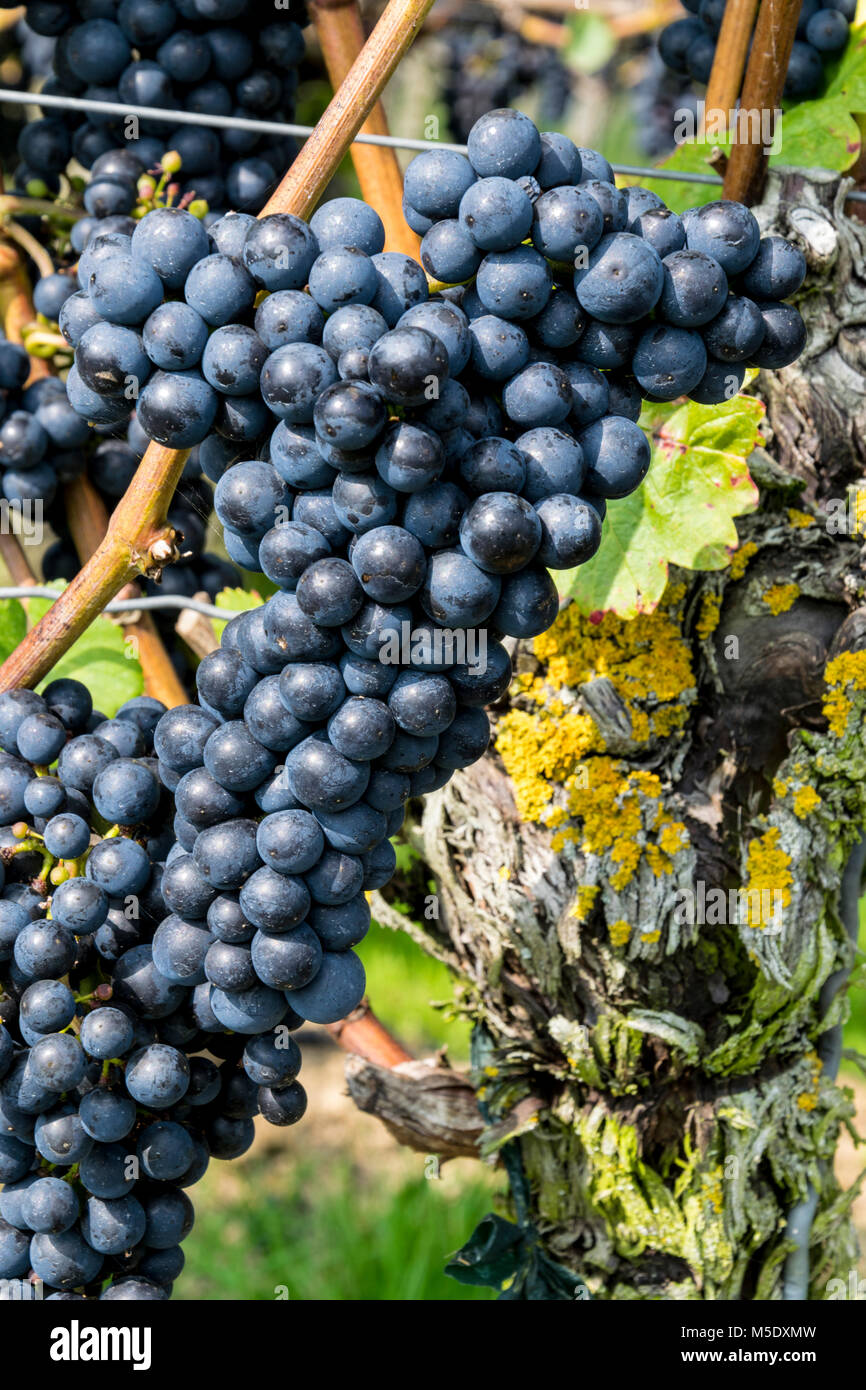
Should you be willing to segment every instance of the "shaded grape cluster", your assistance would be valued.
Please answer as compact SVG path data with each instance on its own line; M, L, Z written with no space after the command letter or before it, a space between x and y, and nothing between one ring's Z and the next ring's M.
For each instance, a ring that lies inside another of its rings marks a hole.
M650 52L644 73L638 82L629 89L629 103L637 145L644 155L655 161L671 154L686 123L689 129L698 129L698 97L691 78L687 75L675 72L663 63L656 48Z
M253 0L33 0L27 6L27 24L38 34L55 38L52 74L42 89L47 93L214 116L292 121L298 68L305 54L302 27L307 18L302 1L263 13ZM102 156L120 146L136 154L145 169L154 166L167 148L180 154L183 188L214 207L259 208L295 156L293 139L236 129L183 124L142 117L134 127L121 115L45 109L45 115L20 131L18 185L23 188L35 178L55 187L72 156L88 170ZM107 201L115 213L128 213L132 205L124 189L104 173L93 177L84 202Z
M32 508L39 503L46 517L57 494L59 486L79 475L85 466L85 448L92 432L69 402L63 382L56 378L42 378L27 386L32 365L24 348L0 338L0 490L4 499L16 507Z
M831 5L822 5L821 0L803 0L782 96L789 101L803 101L819 95L824 84L826 67L839 56L846 46L856 9L856 0L838 0ZM681 0L689 15L666 26L659 35L658 50L664 64L674 72L691 77L696 82L707 83L712 69L719 34L725 10L725 0Z
M257 987L250 962L254 928L243 922L237 894L216 889L176 843L172 829L172 799L159 778L153 732L168 716L162 703L144 696L129 701L109 720L96 710L84 685L60 678L40 696L22 689L0 695L0 1118L0 1280L40 1278L56 1298L165 1299L184 1263L181 1246L195 1219L188 1190L204 1174L211 1158L233 1159L250 1148L257 1113L282 1126L302 1118L307 1100L297 1075L302 1057L291 1032L302 1022L282 992ZM207 909L214 930L199 921Z
M530 42L515 29L506 28L488 6L470 4L452 19L440 35L445 59L442 81L442 96L447 111L449 128L454 138L463 142L477 120L492 109L505 107L524 99L531 91L539 120L558 125L568 106L572 92L572 74L556 49L549 46Z

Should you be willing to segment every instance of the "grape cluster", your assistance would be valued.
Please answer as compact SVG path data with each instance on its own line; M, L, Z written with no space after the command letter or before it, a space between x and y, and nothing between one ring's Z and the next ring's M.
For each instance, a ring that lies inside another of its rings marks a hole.
M856 12L856 0L834 0L834 4L822 5L821 0L803 0L784 87L784 97L794 102L818 96L823 85L825 65L838 57L848 42L849 28ZM718 37L725 10L725 0L681 0L690 17L677 20L664 28L659 36L658 51L666 66L701 83L708 82L713 65Z
M237 895L217 889L173 839L171 798L161 784L153 751L155 728L168 717L161 702L145 697L128 701L111 720L94 710L86 687L63 678L50 684L42 696L20 689L0 697L0 992L0 1280L26 1279L32 1270L52 1291L50 1298L165 1299L183 1265L182 1243L194 1224L188 1190L203 1175L211 1158L234 1158L250 1147L256 1113L281 1126L300 1120L307 1100L297 1077L302 1058L291 1032L302 1022L281 991L257 988L250 963L253 926L244 923ZM199 922L206 909L214 930Z
M572 90L572 75L556 48L530 42L516 30L504 27L494 12L487 6L471 4L454 17L440 34L445 60L442 81L442 97L447 110L449 129L457 140L464 141L475 122L489 111L522 100L531 92L539 119L546 123L559 124L568 106Z
M0 33L0 86L20 92L33 90L34 80L40 80L51 67L53 40L35 34L22 19L13 24L7 23ZM18 135L26 117L26 108L17 104L3 105L0 127L0 160L5 168L15 167ZM8 4L1 8L15 8Z
M504 382L502 405L513 424L557 426L571 418L585 457L595 461L597 447L614 438L622 469L622 451L623 425L609 423L608 411L637 418L641 396L657 402L686 395L703 404L716 404L737 394L748 367L778 368L795 360L805 345L805 327L797 309L781 302L800 287L806 271L803 253L780 237L762 238L755 216L744 205L722 200L675 215L651 189L616 189L610 164L594 151L579 149L563 135L540 134L519 111L489 112L470 133L467 158L449 151L425 152L410 163L405 180L405 212L410 225L423 236L420 256L426 271L443 282L475 282L462 292L461 305L470 320L473 368L487 379Z
M254 0L51 0L29 0L26 20L35 33L56 37L52 76L42 89L47 93L219 116L291 121L299 66L305 52L301 25L307 22L302 0L263 16ZM35 178L54 185L72 156L88 170L102 156L121 146L137 155L144 169L155 165L167 148L180 154L184 188L213 207L259 208L295 156L294 141L235 129L172 124L142 117L133 139L122 116L69 112L59 115L46 108L47 115L22 129L18 147L22 164L17 183L22 187ZM131 206L124 188L104 173L92 178L84 202L108 201L115 213L129 212Z
M140 382L132 373L124 377L110 420L104 411L100 421L76 411L68 400L69 385L52 378L28 389L27 399L38 403L44 396L61 398L71 418L66 433L78 443L77 452L55 459L51 475L43 470L28 474L29 495L41 495L48 521L59 538L44 553L42 564L45 580L72 579L80 567L69 530L64 498L56 486L85 470L110 513L125 493L150 440L138 424L135 408ZM111 203L92 203L94 210L73 224L69 249L58 272L35 281L34 308L49 325L56 324L71 348L96 320L76 266L64 262L79 260L102 239L131 238L146 207L136 204L130 214L110 211ZM187 462L167 520L183 536L181 561L168 571L158 591L148 580L147 591L189 596L202 591L212 598L223 588L241 582L237 567L204 550L208 521L213 509L212 488L203 476L196 449ZM115 187L124 186L131 198L141 197L139 187L143 171L137 155L120 148L98 158L94 166L95 183L109 177ZM170 196L171 165L170 157L147 182L150 202ZM170 635L175 615L156 613L156 622ZM60 407L53 406L55 436L62 419ZM2 440L0 436L0 467L3 461Z
M7 502L17 505L41 504L47 513L61 483L71 480L83 470L85 462L84 448L90 437L90 429L69 403L63 382L55 378L40 379L26 386L30 371L30 360L24 348L0 338L0 491Z
M671 154L676 144L678 128L685 119L691 119L693 129L698 125L698 97L688 76L673 72L662 61L656 48L650 52L642 77L629 90L629 102L635 139L639 148L645 156L654 161Z
M139 700L98 726L79 693L0 696L0 818L9 827L5 896L33 917L11 912L11 962L0 1008L0 1119L3 1123L0 1274L32 1268L57 1289L93 1291L114 1272L109 1298L161 1296L175 1277L192 1212L184 1193L211 1155L230 1158L249 1147L253 1113L286 1125L304 1113L293 1027L340 1020L361 1001L366 978L356 948L371 924L367 894L389 881L406 806L482 756L491 738L486 708L506 692L513 672L505 639L537 636L555 621L559 598L549 571L581 565L598 550L607 502L637 488L650 463L649 443L637 423L642 398L720 400L743 381L743 363L782 366L802 348L802 321L782 300L799 286L805 269L800 253L779 238L762 238L748 209L724 202L677 217L646 189L618 190L603 158L507 109L485 114L470 131L467 154L425 152L406 171L406 216L423 237L421 259L384 251L384 226L374 209L347 197L326 202L310 219L230 213L206 227L184 208L157 208L129 227L92 227L80 254L78 291L64 300L59 320L76 356L66 384L71 406L100 430L126 430L134 452L147 440L190 449L210 482L230 559L267 576L277 592L226 624L220 645L197 669L198 702L170 710ZM77 1139L84 1148L75 1196L42 1187L32 1151L62 1167L78 1163ZM128 1135L144 1170L133 1194L115 1184ZM53 817L80 817L88 843L55 840ZM106 1094L110 1125L132 1099L141 1108L116 1137L102 1125ZM58 807L26 802L33 784L59 787ZM31 1017L28 991L36 985L58 1005ZM37 958L30 936L49 934L57 954ZM129 895L145 904L132 924L122 910ZM129 425L129 381L136 382L137 414Z

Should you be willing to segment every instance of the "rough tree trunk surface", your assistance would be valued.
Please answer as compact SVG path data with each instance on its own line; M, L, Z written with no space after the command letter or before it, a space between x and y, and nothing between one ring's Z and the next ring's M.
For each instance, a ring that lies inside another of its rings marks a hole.
M839 910L839 881L866 817L866 616L861 536L826 522L863 478L866 413L866 227L845 216L839 176L776 171L759 215L763 231L789 236L805 251L811 271L800 301L811 337L800 362L757 383L768 409L764 446L749 462L761 495L758 511L738 523L741 543L729 568L708 575L673 570L660 608L631 622L565 607L553 631L516 651L516 683L496 711L495 747L484 760L429 798L417 839L439 884L441 916L412 927L413 935L456 972L462 1008L476 1025L474 1081L484 1121L480 1152L505 1148L517 1215L538 1252L565 1268L594 1299L781 1299L788 1211L815 1187L819 1202L810 1237L810 1298L826 1298L827 1282L857 1261L848 1194L840 1191L831 1168L840 1129L852 1115L851 1099L821 1068L820 1039L844 1017L844 982L855 955ZM352 1084L363 1107L386 1114L398 1134L424 1146L409 1103L360 1067ZM736 898L738 890L780 894L781 915L772 916L767 897Z

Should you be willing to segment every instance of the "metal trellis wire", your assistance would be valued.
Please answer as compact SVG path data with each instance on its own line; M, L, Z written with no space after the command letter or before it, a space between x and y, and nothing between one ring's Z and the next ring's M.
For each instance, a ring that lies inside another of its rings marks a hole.
M176 110L167 112L164 108L98 101L91 98L17 91L0 87L0 103L38 106L47 109L90 111L114 114L122 117L136 116L174 126L185 124L189 125L244 130L261 134L307 137L313 133L314 127L295 123L271 121L235 116L223 116ZM642 166L612 164L614 174L675 182L685 182L720 187L724 181L717 175ZM466 153L467 146L461 144L391 135L370 134L359 132L353 142L390 148L423 151L434 149ZM866 191L855 190L847 194L849 200L866 201Z
M116 613L173 609L178 610L190 609L208 618L227 621L237 614L232 610L224 609L194 598L178 595L157 595L124 600L116 599L107 603L103 611L107 613ZM57 601L62 591L44 586L0 586L0 599L26 599L37 598Z

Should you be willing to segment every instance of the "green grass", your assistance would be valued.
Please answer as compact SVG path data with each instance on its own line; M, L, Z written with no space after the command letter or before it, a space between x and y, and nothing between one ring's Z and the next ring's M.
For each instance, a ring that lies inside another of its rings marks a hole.
M863 967L863 962L866 957L866 896L860 902L859 957L854 969L854 980L849 990L850 1016L844 1028L843 1043L845 1048L854 1049L866 1055L866 971ZM843 1068L850 1074L863 1075L851 1062L843 1062Z
M430 1006L434 1003L450 1003L453 998L453 980L447 968L429 957L406 935L379 926L375 921L359 950L367 972L367 992L378 1016L411 1052L421 1054L448 1045L450 1059L457 1065L468 1062L470 1029L465 1019L454 1016L450 1009L440 1010Z
M283 1288L291 1301L431 1301L493 1298L494 1292L462 1286L442 1273L447 1256L465 1242L482 1216L491 1209L491 1178L479 1165L477 1177L462 1182L451 1175L444 1181L418 1179L391 1185L372 1168L362 1175L347 1161L293 1163L292 1156L267 1153L241 1165L226 1184L223 1165L215 1164L197 1190L197 1219L193 1234L184 1247L188 1262L173 1295L180 1300L273 1300Z

